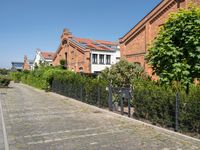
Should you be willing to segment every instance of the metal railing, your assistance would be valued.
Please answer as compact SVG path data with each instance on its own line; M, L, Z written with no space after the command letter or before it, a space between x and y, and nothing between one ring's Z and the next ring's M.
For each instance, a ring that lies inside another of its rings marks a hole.
M96 85L86 86L85 85L81 83L69 82L64 81L53 80L51 89L52 89L53 92L69 97L79 100L86 103L100 107L108 107L108 93L105 88L105 87L100 86Z

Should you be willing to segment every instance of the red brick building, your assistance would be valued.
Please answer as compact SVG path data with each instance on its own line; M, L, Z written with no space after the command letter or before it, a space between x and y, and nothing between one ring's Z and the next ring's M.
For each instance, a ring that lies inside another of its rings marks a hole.
M26 55L24 57L23 70L32 70L33 62L33 61L28 59Z
M195 3L199 6L200 6L200 0L163 0L150 12L137 24L127 33L121 38L120 39L120 45L121 57L125 58L129 61L138 63L145 68L145 70L150 76L152 73L152 71L145 61L145 55L148 49L148 45L155 39L157 34L158 34L160 26L162 26L164 23L168 18L170 13L172 12L176 12L180 8L188 8L189 4L191 1Z
M97 68L96 72L102 71L101 70L105 67L109 67L112 63L112 59L116 59L115 55L117 47L118 44L113 42L98 40L93 40L85 38L79 38L72 36L72 34L68 29L64 29L64 30L61 36L61 42L59 46L53 59L53 66L57 66L60 65L60 60L65 60L66 64L66 67L70 70L77 72L94 73L95 71L94 66L95 64ZM118 51L120 52L119 49L118 47Z

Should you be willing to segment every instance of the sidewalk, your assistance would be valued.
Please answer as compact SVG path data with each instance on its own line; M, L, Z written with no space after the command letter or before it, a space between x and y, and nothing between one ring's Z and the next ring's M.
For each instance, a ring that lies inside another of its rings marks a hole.
M40 90L21 84L12 84L13 88L7 89L6 95L0 95L1 100L4 113L3 117L5 121L7 137L5 137L5 145L11 150L81 150L134 150L150 150L148 149L157 150L200 150L200 144L199 140L150 125L119 115L84 103L76 100L53 93ZM7 139L9 143L9 148L7 145Z

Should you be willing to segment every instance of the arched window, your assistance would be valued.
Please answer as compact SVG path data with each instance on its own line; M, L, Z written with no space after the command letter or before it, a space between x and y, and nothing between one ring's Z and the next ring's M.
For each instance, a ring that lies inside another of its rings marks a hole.
M63 45L67 44L67 40L63 40L62 42L62 46Z

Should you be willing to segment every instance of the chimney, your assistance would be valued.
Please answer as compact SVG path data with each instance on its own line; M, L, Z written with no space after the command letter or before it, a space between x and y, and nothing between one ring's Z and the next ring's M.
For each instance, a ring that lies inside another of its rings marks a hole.
M72 38L72 33L68 30L70 29L65 28L63 31L62 36L61 37L62 41L68 39L68 38Z

